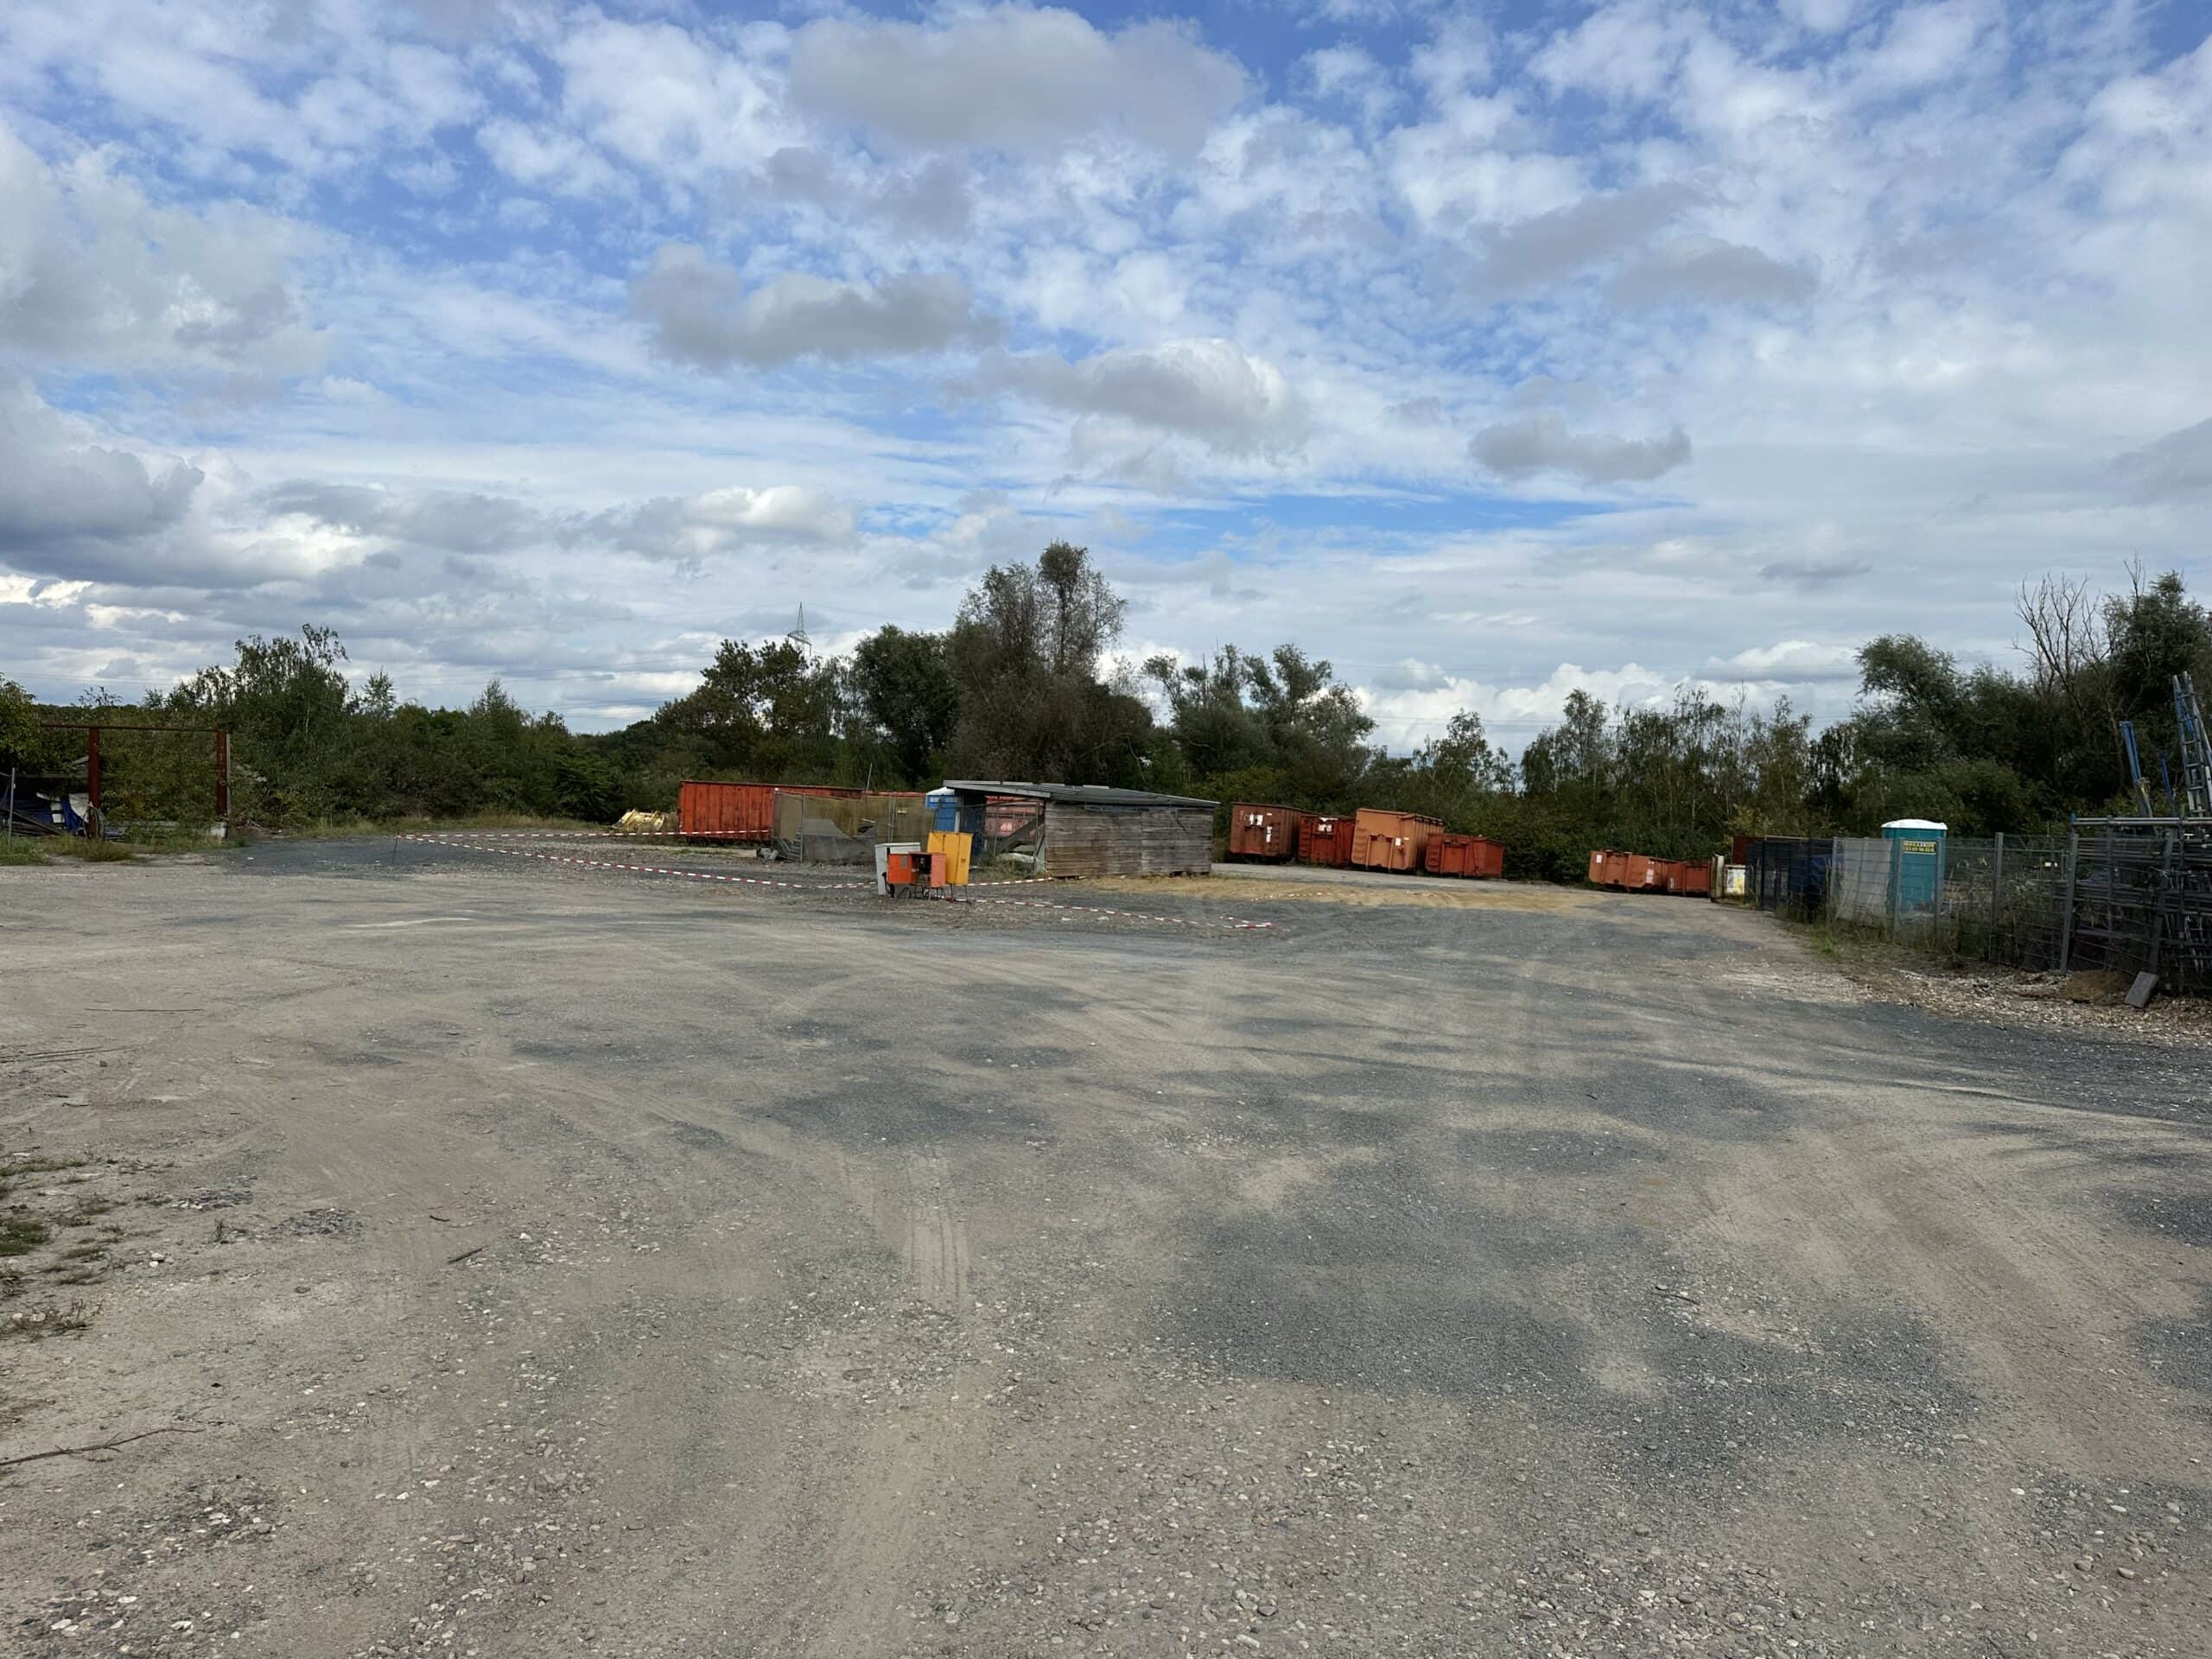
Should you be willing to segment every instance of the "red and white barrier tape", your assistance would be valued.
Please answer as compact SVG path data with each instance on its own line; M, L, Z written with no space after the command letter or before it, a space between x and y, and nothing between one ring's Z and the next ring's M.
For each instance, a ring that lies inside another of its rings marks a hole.
M501 855L569 865L632 873L673 876L701 880L804 892L873 889L872 881L790 881L716 872L612 861L476 843L440 835L401 835L398 839L471 852Z
M546 831L482 830L432 831L424 833L451 840L519 839L595 840L600 839L632 840L637 839L683 840L693 839L738 840L749 838L765 843L766 837L749 836L747 832L736 831L624 830L560 830Z
M397 839L469 852L506 855L575 867L670 876L802 893L874 890L873 881L830 880L791 881L715 872L613 861L485 844L455 833L402 834ZM1042 900L958 896L953 889L944 889L942 896L957 904L1009 906L1091 916L1154 922L1196 928L1218 926L1235 931L1272 930L1274 923L1232 918L1201 919ZM1023 881L982 885L1027 885ZM473 832L478 837L501 832Z
M973 905L998 905L1050 910L1077 914L1155 922L1201 929L1217 926L1235 931L1271 930L1276 925L1270 922L1230 918L1198 919L1098 906L1080 906L1046 900L988 898L967 898L956 896L954 889L946 889L945 895L952 903Z

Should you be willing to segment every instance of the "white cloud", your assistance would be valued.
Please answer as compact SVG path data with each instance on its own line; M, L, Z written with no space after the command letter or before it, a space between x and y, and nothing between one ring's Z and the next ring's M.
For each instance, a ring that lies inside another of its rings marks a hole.
M1224 454L1276 454L1295 449L1303 440L1310 420L1305 404L1278 368L1225 340L1200 338L1118 350L1073 364L1046 354L996 357L986 363L976 378L979 389L1007 391L1081 415L1103 416L1149 429L1186 435Z
M1857 647L1791 639L1770 645L1748 648L1726 658L1714 658L1707 664L1707 673L1770 681L1805 681L1824 679L1857 679Z
M517 182L564 195L582 197L610 194L620 187L622 175L594 148L572 134L505 118L488 121L477 130L477 140L500 172Z
M702 493L688 503L688 512L696 524L745 533L804 540L830 540L849 536L853 529L852 515L835 502L814 492L796 486L779 486L760 490L734 487Z
M1381 691L1359 687L1359 699L1394 748L1409 747L1440 731L1452 715L1465 709L1478 715L1489 728L1525 735L1557 721L1571 692L1582 690L1607 705L1662 706L1687 680L1685 677L1665 675L1630 662L1616 670L1589 670L1573 663L1561 663L1539 683L1518 684L1490 683L1472 677L1443 675L1417 687Z
M1484 428L1470 442L1470 451L1479 463L1501 477L1517 480L1547 473L1563 473L1592 485L1652 480L1689 461L1692 448L1688 436L1679 425L1661 439L1637 440L1571 432L1557 410L1540 410L1523 417Z
M158 536L182 521L206 474L180 458L147 459L135 453L77 440L66 422L19 386L0 401L0 450L9 460L0 470L0 557L14 560L49 556L48 550L125 543Z
M741 172L800 139L800 130L784 109L780 68L767 50L734 51L669 22L628 23L598 18L563 35L553 53L563 73L561 105L565 118L601 147L664 179L695 182L708 174Z
M652 327L656 346L667 358L715 370L739 363L759 366L785 364L806 356L836 360L939 352L953 345L986 340L995 331L975 314L966 287L956 276L912 273L889 277L872 288L797 272L784 272L747 292L737 273L690 245L669 244L658 250L650 268L632 285L632 307Z
M1167 22L1136 22L1109 35L1069 10L1001 6L929 24L825 18L806 24L793 39L791 66L794 94L807 107L896 143L931 149L1052 147L1101 130L1185 153L1196 147L1210 123L1235 105L1244 92L1244 73L1234 60L1201 46L1188 27Z
M1867 78L1892 90L1916 87L1941 79L1964 66L1975 49L1976 39L1993 20L1989 10L1976 0L1938 0L1937 3L1906 6L1893 15L1881 44L1866 66Z
M201 368L280 375L302 372L320 361L324 344L305 319L288 269L293 235L287 226L247 211L205 215L151 204L136 187L111 175L100 156L90 154L57 169L35 155L0 118L0 343L30 359L130 368Z
M1816 283L1808 273L1754 249L1705 236L1674 239L1619 270L1606 286L1608 297L1619 305L1649 305L1681 301L1750 304L1785 304L1802 302L1811 296Z
M1585 194L1585 169L1580 161L1543 149L1510 95L1454 98L1425 124L1396 129L1386 140L1389 179L1406 202L1423 222L1452 227L1465 222L1506 222L1530 219L1566 207Z
M563 544L585 549L606 545L650 558L695 563L766 547L803 548L839 543L853 536L853 515L838 502L817 491L796 485L764 487L727 486L688 496L658 498L570 520L561 526L557 536Z
M313 573L347 556L327 537L299 538L270 534L263 516L242 508L242 480L220 457L168 455L128 445L51 409L28 387L0 385L0 451L10 463L0 470L0 562L24 575L157 587L170 585L231 588Z
M1662 184L1636 188L1611 195L1591 195L1564 207L1536 214L1489 234L1476 278L1485 293L1513 294L1562 278L1592 263L1632 247L1680 215L1695 197L1686 185Z

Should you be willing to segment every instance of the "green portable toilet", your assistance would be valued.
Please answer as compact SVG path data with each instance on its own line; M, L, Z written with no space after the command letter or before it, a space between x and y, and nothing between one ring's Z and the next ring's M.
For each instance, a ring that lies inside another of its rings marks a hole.
M1923 819L1899 819L1882 825L1883 838L1899 843L1891 855L1891 916L1930 915L1937 910L1943 885L1944 856L1947 824Z

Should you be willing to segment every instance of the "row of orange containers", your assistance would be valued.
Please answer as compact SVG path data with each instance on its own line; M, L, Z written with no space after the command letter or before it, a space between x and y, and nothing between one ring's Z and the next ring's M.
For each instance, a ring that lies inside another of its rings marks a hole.
M1503 845L1488 838L1446 833L1438 819L1409 813L1363 808L1351 815L1320 814L1276 805L1238 802L1231 806L1228 850L1231 857L1298 861L1312 864L1466 877L1494 877L1503 874Z
M1591 852L1588 880L1592 885L1627 891L1649 891L1709 897L1712 891L1712 868L1707 861L1666 860L1610 849L1600 849Z

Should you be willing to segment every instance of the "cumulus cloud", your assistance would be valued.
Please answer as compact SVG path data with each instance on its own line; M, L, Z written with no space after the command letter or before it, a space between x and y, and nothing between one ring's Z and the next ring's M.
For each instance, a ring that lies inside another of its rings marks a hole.
M1749 648L1726 658L1713 658L1707 665L1707 673L1744 677L1767 681L1802 681L1855 678L1858 673L1857 647L1790 639L1769 645Z
M1529 734L1559 719L1568 695L1579 689L1607 704L1658 707L1688 680L1649 670L1632 661L1617 669L1586 669L1573 662L1562 662L1540 683L1494 684L1475 677L1443 673L1419 662L1394 664L1384 677L1397 683L1379 692L1363 685L1357 690L1363 705L1379 722L1394 747L1409 747L1440 729L1458 711L1473 711L1494 731ZM1408 670L1432 670L1416 678Z
M1606 286L1607 296L1618 305L1641 306L1682 301L1757 304L1789 304L1809 299L1816 287L1813 277L1802 269L1783 263L1757 249L1700 236L1672 240L1618 271Z
M950 275L909 274L891 277L872 288L791 271L747 291L737 273L690 244L665 244L631 289L632 308L651 324L657 349L671 359L718 371L736 363L770 367L809 356L835 360L931 353L991 336L992 328L976 314L966 285Z
M2163 436L2145 448L2120 457L2114 464L2140 498L2156 499L2212 493L2212 417Z
M759 54L727 50L709 35L663 22L630 23L598 17L561 36L553 54L563 72L562 112L570 124L603 149L669 180L696 181L703 175L741 172L800 138L800 130L785 110L781 85Z
M1688 435L1678 425L1662 438L1640 440L1571 432L1560 413L1548 410L1484 428L1470 442L1470 452L1482 466L1501 477L1516 480L1547 472L1563 473L1592 485L1651 480L1690 461L1692 450Z
M832 499L802 486L779 486L760 489L730 487L690 496L659 498L580 519L563 531L563 540L580 544L604 543L647 557L697 562L749 545L823 543L848 538L855 527L852 514Z
M1295 449L1305 439L1310 419L1306 405L1278 368L1224 339L1197 339L1117 350L1074 363L1046 354L998 355L985 363L976 379L977 390L1013 393L1081 415L1105 417L1198 439L1216 452L1235 454L1270 454Z
M259 504L273 515L299 517L356 536L467 556L484 556L512 550L545 535L549 524L544 515L509 498L478 492L439 491L410 493L365 486L296 480L266 493Z
M135 186L112 176L97 155L51 168L0 119L0 343L33 358L125 367L199 368L283 375L304 372L320 361L323 346L289 284L286 228L242 210L217 219L150 203Z
M353 556L331 537L292 537L275 531L259 514L235 512L241 493L235 471L216 457L185 458L150 452L105 437L85 422L54 411L27 386L0 385L0 562L23 575L163 589L236 589L311 573Z
M1071 10L1004 6L931 24L823 18L801 28L791 44L791 69L794 94L804 106L897 143L928 149L1048 148L1103 128L1160 148L1185 152L1195 148L1210 124L1236 104L1244 91L1244 73L1235 60L1205 48L1185 25L1147 21L1106 34Z
M8 461L0 469L0 557L35 571L63 574L88 549L104 549L157 537L182 522L206 474L181 459L156 459L92 443L73 442L63 423L22 389L0 398L0 452Z

